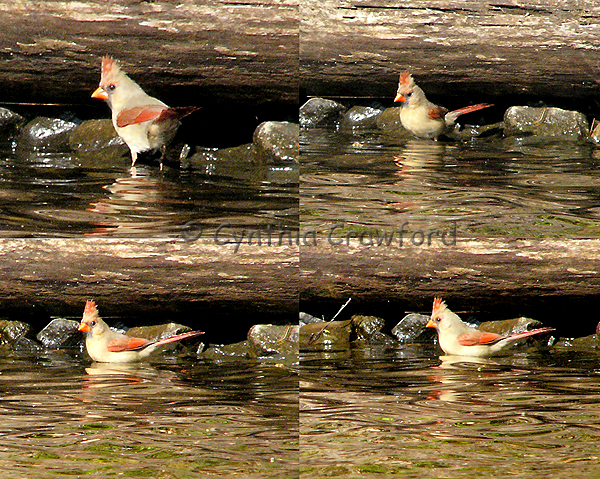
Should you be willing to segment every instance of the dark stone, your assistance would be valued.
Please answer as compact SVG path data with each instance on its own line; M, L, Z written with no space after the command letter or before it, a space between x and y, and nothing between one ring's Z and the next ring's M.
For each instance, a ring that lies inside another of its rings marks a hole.
M341 119L346 108L341 104L332 100L320 98L312 98L302 105L300 109L300 124L303 128L326 127L335 127Z
M589 125L585 115L576 111L572 111L551 107L547 108L520 106L513 106L506 111L504 117L504 129L505 135L509 136L532 135L546 137L567 137L575 139L588 138L589 134Z
M257 357L274 356L293 359L298 357L299 326L295 325L291 326L264 324L259 324L254 326L249 330L248 337L248 341L251 357Z
M374 129L378 127L377 119L382 112L382 110L370 107L358 106L354 106L345 113L340 123L340 129L365 128L365 129L372 128Z
M253 142L257 149L258 153L265 156L267 160L286 161L299 162L299 125L294 123L269 121L260 124L256 129L253 136Z
M69 320L61 318L55 318L46 327L37 334L37 339L47 348L51 349L74 348L80 348L85 338L84 334L78 330L79 326L79 322L73 320Z
M17 141L17 149L21 151L38 151L48 153L55 153L68 152L70 149L69 142L69 138L72 132L77 126L75 122L63 120L57 118L37 117L24 126Z
M197 355L201 358L210 360L245 359L250 358L250 351L248 341L241 342L224 345L214 345Z
M313 323L300 327L300 348L309 350L314 349L341 350L347 350L350 346L351 320L340 321ZM324 326L327 327L321 332ZM315 339L311 342L311 338Z
M70 148L80 156L95 156L100 153L104 156L114 157L129 156L129 149L117 134L110 119L100 119L98 120L88 120L76 126L70 134L69 141Z
M322 318L318 318L309 314L304 312L300 312L299 315L299 320L300 326L304 326L304 325L318 322L322 322L323 320Z
M357 337L360 339L371 339L375 334L380 332L385 325L385 321L384 319L373 316L354 315L352 318L352 324L356 333Z
M436 333L433 329L428 329L424 327L430 318L428 315L413 313L409 313L401 319L399 323L392 329L392 334L402 343L431 342Z
M22 126L25 122L24 118L8 109L2 108L0 106L0 145L5 142L12 140L20 131Z

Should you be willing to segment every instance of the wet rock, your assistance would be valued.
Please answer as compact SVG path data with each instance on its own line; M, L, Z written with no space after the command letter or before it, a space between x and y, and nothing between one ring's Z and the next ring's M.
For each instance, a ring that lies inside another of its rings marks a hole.
M4 142L9 141L15 137L19 132L22 126L25 122L24 118L16 113L15 113L10 110L0 107L0 142Z
M565 137L575 139L587 138L589 133L589 125L585 116L580 112L551 107L546 108L540 107L513 106L506 111L504 117L504 132L506 136L532 135L550 137Z
M372 128L374 129L378 127L377 123L377 119L382 112L382 110L376 108L360 106L354 106L344 114L340 124L340 129L365 128Z
M70 148L80 156L94 156L100 153L107 156L114 157L129 155L129 150L123 141L117 134L110 119L87 120L75 127L69 137L69 142Z
M61 318L55 318L43 329L37 335L37 339L47 348L51 349L72 348L76 348L80 349L85 337L79 330L79 322L73 320L69 320Z
M248 334L248 340L250 356L254 358L258 358L268 356L287 357L289 358L298 356L298 348L299 326L295 325L291 326L286 326L266 324L258 324L251 327Z
M427 315L414 313L409 313L403 317L400 321L392 330L392 334L402 343L408 343L431 342L436 336L436 332L432 329L424 327L431 317Z
M329 323L325 322L313 323L300 327L300 349L317 349L340 350L350 349L351 320L346 321L334 321ZM310 343L311 336L315 337L326 324L327 326L317 339Z
M484 322L479 325L478 328L484 331L504 335L508 335L528 331L545 326L539 321L525 317L520 317L518 318L505 320ZM553 345L555 341L555 338L552 334L554 333L549 333L549 335L543 335L535 336L519 341L522 343L545 345Z
M248 341L244 341L236 343L224 345L213 345L204 351L198 353L199 358L213 360L236 359L246 359L250 357L250 349Z
M269 121L260 124L256 129L253 136L253 142L256 147L259 154L263 155L268 159L279 161L299 161L299 125L294 123Z
M376 120L376 124L379 129L389 131L393 131L400 130L410 135L410 132L403 128L400 116L401 107L390 107L383 110Z
M322 322L323 320L322 318L318 318L309 314L304 312L300 312L299 315L299 322L300 326L304 326L304 325L318 322Z
M167 323L163 324L147 326L141 326L130 328L124 333L129 336L143 338L151 340L160 340L175 335L191 331L190 327L176 323ZM201 341L201 337L196 337L185 340L182 342L175 342L162 347L161 350L183 350L190 348L194 345L194 350Z
M343 105L332 100L320 98L311 98L300 108L300 125L304 128L327 127L334 127L341 120L343 113L346 109Z
M453 138L463 140L479 137L488 137L494 135L501 136L504 128L504 121L492 124L484 125L475 126L477 125L465 125L463 128L455 124L456 128L448 135Z
M381 318L373 316L355 315L351 319L354 330L356 334L359 339L370 339L374 337L377 333L381 332L381 330L385 325L385 321Z
M55 153L66 152L70 150L69 142L69 138L72 132L76 128L77 123L56 118L41 117L37 117L24 126L17 141L17 149L23 151L37 151L49 153Z
M600 349L600 335L596 334L578 338L562 339L555 345L561 347L567 347L576 349L581 350L596 350Z
M0 320L0 344L8 344L12 346L24 340L24 342L33 342L34 335L33 328L27 323L18 321Z

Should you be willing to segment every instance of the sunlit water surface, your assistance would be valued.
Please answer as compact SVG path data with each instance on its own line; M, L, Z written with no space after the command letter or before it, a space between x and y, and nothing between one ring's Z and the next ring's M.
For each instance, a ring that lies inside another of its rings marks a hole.
M300 195L302 228L322 232L341 222L347 229L373 229L391 231L407 221L408 230L438 228L456 222L459 237L531 238L536 237L600 237L600 150L589 142L530 138L512 139L483 138L460 142L405 139L369 131L340 132L329 129L301 129L302 161Z
M298 372L287 368L247 361L220 363L176 360L135 365L118 365L91 363L85 358L59 352L38 356L10 353L0 357L0 478L92 477L97 478L123 477L180 478L221 477L260 478L292 478L298 475Z
M480 361L454 357L438 358L436 351L427 347L407 346L394 349L358 349L342 353L306 353L301 357L300 391L301 477L377 478L386 477L447 479L464 478L595 478L600 477L600 407L600 355L593 353L554 350L546 353L519 353L513 356Z

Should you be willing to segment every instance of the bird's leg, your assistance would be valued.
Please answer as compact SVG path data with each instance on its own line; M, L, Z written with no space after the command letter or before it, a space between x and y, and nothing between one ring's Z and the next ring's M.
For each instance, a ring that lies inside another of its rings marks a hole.
M131 153L132 159L132 167L136 165L135 164L137 160L137 152L132 151Z

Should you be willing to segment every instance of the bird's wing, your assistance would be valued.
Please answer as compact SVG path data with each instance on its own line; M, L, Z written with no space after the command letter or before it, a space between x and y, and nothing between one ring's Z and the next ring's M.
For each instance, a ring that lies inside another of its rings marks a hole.
M111 340L107 343L107 347L108 351L112 352L116 352L134 350L141 349L153 342L148 340L147 339L123 336L123 337L116 338Z
M135 107L121 111L117 117L117 127L123 127L152 120L158 119L166 108L161 105L145 105L136 107Z
M504 338L504 336L493 333L478 331L474 331L459 335L458 340L459 344L463 346L472 346L479 345L492 344Z
M430 107L427 111L429 117L433 119L437 119L444 118L446 113L449 111L445 108L438 106L432 106L434 107Z

